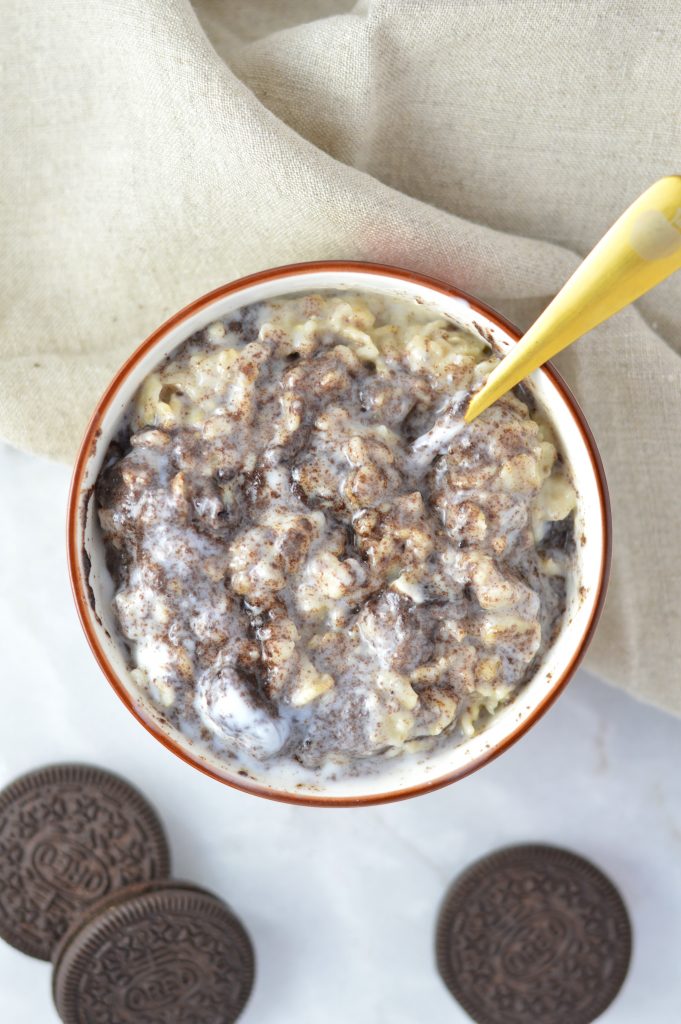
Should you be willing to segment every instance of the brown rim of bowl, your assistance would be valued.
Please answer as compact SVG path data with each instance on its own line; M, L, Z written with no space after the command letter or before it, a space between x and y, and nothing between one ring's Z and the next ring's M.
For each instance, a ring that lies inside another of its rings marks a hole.
M67 544L69 575L79 618L92 652L113 689L130 712L154 737L179 758L213 779L243 792L286 803L310 806L366 806L396 801L434 791L461 779L492 761L511 746L535 724L563 691L578 667L592 638L603 608L611 564L611 508L602 462L590 429L582 412L564 380L549 362L542 368L563 397L579 429L589 454L599 493L604 542L597 595L591 617L570 661L549 692L529 716L498 744L462 767L444 776L393 792L345 797L318 796L273 790L245 777L226 778L183 750L158 727L145 719L135 706L111 667L90 620L88 611L87 584L83 582L80 553L82 546L80 512L83 479L103 417L123 381L144 355L172 328L218 299L261 282L298 275L329 271L385 275L432 289L452 298L463 299L517 341L522 335L509 321L485 304L467 293L446 283L412 271L372 262L350 261L312 261L278 267L252 274L213 290L189 304L167 320L138 347L120 368L96 405L77 455L69 494L67 520Z

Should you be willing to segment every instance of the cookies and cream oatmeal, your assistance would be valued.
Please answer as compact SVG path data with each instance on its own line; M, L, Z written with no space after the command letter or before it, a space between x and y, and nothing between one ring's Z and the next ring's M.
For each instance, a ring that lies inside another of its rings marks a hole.
M115 586L114 609L136 684L175 726L225 759L262 770L288 761L315 771L369 771L386 758L460 741L482 727L527 682L561 625L572 568L574 493L549 425L535 409L529 392L515 390L468 426L462 418L469 397L498 361L487 343L415 303L368 293L338 292L291 297L246 307L187 339L143 383L119 440L111 446L96 488L99 521Z

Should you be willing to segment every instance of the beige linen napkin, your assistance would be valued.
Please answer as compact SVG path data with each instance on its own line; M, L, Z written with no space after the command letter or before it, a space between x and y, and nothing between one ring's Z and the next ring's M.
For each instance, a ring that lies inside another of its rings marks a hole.
M2 390L0 434L16 446L70 460L92 406L114 368L151 329L192 298L239 275L295 260L345 257L390 262L445 278L480 296L525 328L617 214L657 177L681 169L681 6L673 0L442 0L350 2L324 0L120 0L3 0L0 21L2 156L0 171L0 330ZM681 494L681 275L597 331L561 360L603 451L612 494L615 534L613 577L605 615L590 654L589 667L641 697L681 714L681 549L678 523Z

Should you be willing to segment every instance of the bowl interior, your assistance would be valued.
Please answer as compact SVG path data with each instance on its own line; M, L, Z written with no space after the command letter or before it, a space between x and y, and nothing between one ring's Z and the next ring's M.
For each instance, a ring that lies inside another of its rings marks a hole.
M356 265L345 268L312 265L300 268L285 268L212 294L168 322L139 348L114 380L97 409L76 467L71 503L69 550L73 583L81 618L93 650L109 679L131 710L159 739L197 767L237 787L277 798L324 803L355 803L392 799L433 788L466 774L495 755L521 734L555 697L574 670L590 636L600 604L605 580L608 547L604 485L597 461L580 418L560 379L549 369L537 371L529 382L538 405L548 411L578 495L575 529L577 555L575 577L569 588L567 607L560 633L533 678L510 705L495 714L487 728L466 742L422 756L412 755L390 761L379 775L333 778L309 786L285 768L275 776L246 776L173 728L137 688L129 675L127 650L118 636L111 608L113 584L105 565L92 492L103 458L141 381L169 352L200 328L246 304L279 296L325 289L374 291L394 297L415 300L491 341L502 354L515 344L518 336L489 311L437 284L406 273Z

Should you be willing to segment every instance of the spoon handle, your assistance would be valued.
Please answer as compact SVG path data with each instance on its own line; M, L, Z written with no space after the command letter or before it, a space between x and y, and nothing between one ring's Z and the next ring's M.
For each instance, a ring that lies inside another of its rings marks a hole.
M465 419L469 423L495 401L542 364L590 330L651 289L681 267L681 174L660 179L639 197L621 216L584 260L516 346L490 374L484 386L472 398Z

